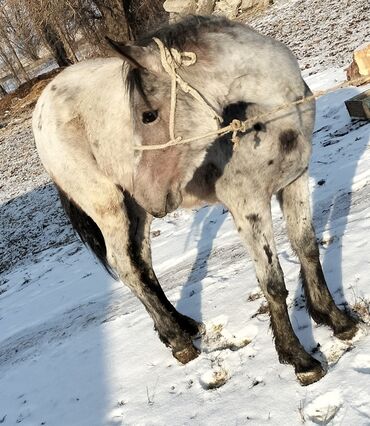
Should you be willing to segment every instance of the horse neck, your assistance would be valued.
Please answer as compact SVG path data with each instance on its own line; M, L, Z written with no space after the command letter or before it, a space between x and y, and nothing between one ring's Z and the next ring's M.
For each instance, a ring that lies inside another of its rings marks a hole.
M275 55L280 57L280 63L283 63L283 69L278 73L272 68L271 53L265 45L255 56L251 57L249 45L239 40L227 39L220 43L214 43L217 49L209 45L209 58L201 59L190 72L188 83L198 90L213 108L220 114L227 105L242 101L268 107L276 106L291 100L295 100L297 96L301 95L304 88L299 69L292 55L282 48L278 49ZM199 57L203 58L200 52Z

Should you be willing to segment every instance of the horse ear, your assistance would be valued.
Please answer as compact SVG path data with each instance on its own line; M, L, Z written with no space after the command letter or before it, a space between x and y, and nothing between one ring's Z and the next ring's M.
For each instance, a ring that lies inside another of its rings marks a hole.
M134 68L142 68L154 73L158 73L162 71L161 63L158 56L154 54L152 50L148 47L137 46L135 45L125 44L118 42L106 37L106 39L110 47L115 51L126 61Z

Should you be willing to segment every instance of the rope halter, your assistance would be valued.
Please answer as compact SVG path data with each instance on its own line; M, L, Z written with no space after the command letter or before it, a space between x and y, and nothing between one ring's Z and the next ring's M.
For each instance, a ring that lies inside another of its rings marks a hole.
M171 79L171 92L170 109L169 126L170 142L176 143L182 140L181 136L175 137L175 118L177 95L177 84L182 89L184 93L188 93L192 95L194 99L201 103L205 109L209 111L212 116L220 123L222 119L206 101L197 90L184 81L177 71L180 67L188 67L196 63L197 59L195 52L181 52L174 48L167 48L161 40L155 37L152 39L157 45L159 49L161 62L163 68L169 75Z

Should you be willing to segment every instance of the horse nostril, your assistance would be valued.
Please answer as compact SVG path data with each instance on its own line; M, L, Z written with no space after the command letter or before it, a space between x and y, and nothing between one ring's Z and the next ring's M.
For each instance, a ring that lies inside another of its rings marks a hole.
M177 209L182 200L181 194L176 193L171 191L169 191L166 197L166 212L168 213L173 211Z
M172 193L170 192L169 191L166 197L166 211L168 212L172 211L173 199Z

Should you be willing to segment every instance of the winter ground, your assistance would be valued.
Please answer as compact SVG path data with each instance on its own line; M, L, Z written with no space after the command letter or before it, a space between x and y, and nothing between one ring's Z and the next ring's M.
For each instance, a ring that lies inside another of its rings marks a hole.
M181 210L153 224L153 231L161 231L153 240L154 265L166 293L180 311L209 324L213 320L224 324L224 329L238 341L251 340L250 344L237 350L223 349L201 354L199 358L182 367L160 342L144 309L124 286L108 277L88 252L77 242L44 251L36 262L17 265L3 274L0 299L0 421L5 425L94 425L205 424L228 425L296 424L332 418L329 424L370 425L370 336L363 337L349 347L342 347L327 328L315 326L308 318L298 283L299 268L285 236L280 212L274 204L278 250L289 291L288 303L294 328L307 350L329 363L329 373L319 382L305 388L298 385L292 368L278 363L269 328L268 316L261 307L264 302L258 292L252 264L240 241L229 214L220 207L210 207L191 212ZM345 300L351 305L370 298L369 276L370 272L369 249L370 201L370 125L366 122L351 122L342 101L358 92L356 88L343 89L319 99L313 154L310 171L313 208L317 233L321 246L322 261L330 288L337 302L342 305ZM328 87L343 79L344 75L341 70L332 70L306 78L313 89ZM218 389L206 389L213 372L226 376L226 383ZM333 351L347 351L337 363L331 361Z
M252 342L237 350L223 349L203 352L198 359L182 367L160 342L144 309L123 285L109 278L88 252L75 238L60 211L55 192L38 161L32 142L28 113L10 121L0 134L1 189L0 294L0 425L94 426L111 425L297 425L301 424L370 425L370 334L347 346L338 342L327 328L314 326L305 312L298 276L299 266L286 238L280 211L274 203L273 211L279 255L289 291L288 303L293 327L307 350L329 365L327 376L307 388L297 384L292 367L278 364L263 299L259 293L251 261L240 241L229 214L220 206L191 211L181 210L153 224L153 250L155 270L168 296L180 311L212 326L212 321L223 324L222 332L233 344ZM312 203L323 266L332 294L342 307L347 303L369 313L370 287L369 233L370 221L370 123L349 120L343 102L363 88L343 89L319 99L310 170ZM254 26L285 41L297 54L309 85L314 90L330 87L345 78L343 70L330 68L334 63L341 66L349 61L351 50L369 36L369 26L362 23L369 6L367 1L347 2L310 0L306 2L295 1L293 9L283 9L283 1L276 1L275 13L258 19ZM214 373L226 383L217 389L207 389ZM340 34L348 34L348 45L345 49ZM331 56L327 49L338 42ZM315 34L316 20L321 24Z

